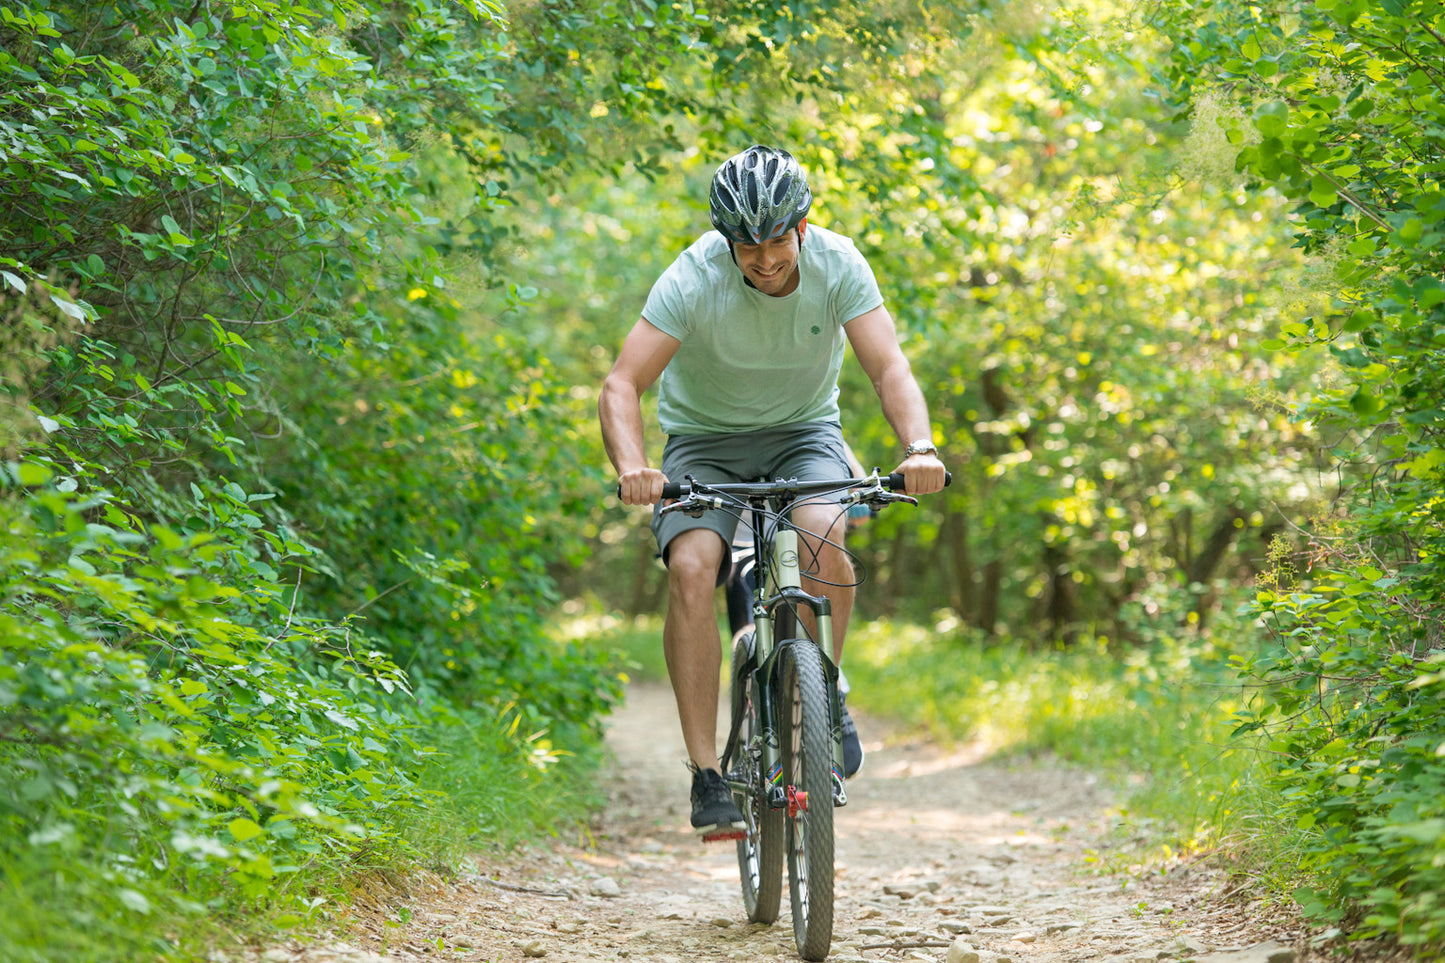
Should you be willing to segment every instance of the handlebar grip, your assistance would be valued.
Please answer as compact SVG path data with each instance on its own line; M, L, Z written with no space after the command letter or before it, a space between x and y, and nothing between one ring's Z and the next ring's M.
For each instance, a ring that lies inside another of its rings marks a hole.
M664 484L661 498L664 500L676 500L681 498L690 493L690 483L677 483L669 482ZM621 484L616 485L616 493L620 498L621 494Z
M662 499L667 500L674 500L682 498L684 495L689 493L690 485L686 483L677 483L669 482L664 484L663 488ZM621 484L616 485L616 493L620 498L621 494Z
M894 472L882 480L885 487L893 491L903 491L905 483L903 472ZM951 472L945 472L945 487L950 486L952 477Z

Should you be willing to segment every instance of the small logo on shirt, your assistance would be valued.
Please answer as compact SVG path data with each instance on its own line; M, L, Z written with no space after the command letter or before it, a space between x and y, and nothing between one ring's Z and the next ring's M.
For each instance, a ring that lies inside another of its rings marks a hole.
M811 328L811 333L817 335L821 333L821 328L817 325L813 325Z

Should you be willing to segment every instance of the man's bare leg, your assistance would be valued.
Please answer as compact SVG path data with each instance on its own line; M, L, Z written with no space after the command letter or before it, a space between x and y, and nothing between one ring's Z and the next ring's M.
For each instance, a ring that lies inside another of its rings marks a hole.
M818 580L804 576L802 588L810 594L827 596L831 603L832 625L832 657L835 665L841 666L844 644L855 596L854 573L851 562L843 549L846 532L846 515L834 504L804 504L795 508L793 516L803 542L800 553L800 563L805 570L816 564ZM810 631L814 630L812 614L804 613L804 624ZM827 543L805 533L820 532L827 536Z
M686 747L691 761L701 769L720 769L716 743L716 728L721 662L721 646L715 611L716 580L725 547L717 533L707 529L692 529L673 538L668 547L669 605L664 628L664 652Z

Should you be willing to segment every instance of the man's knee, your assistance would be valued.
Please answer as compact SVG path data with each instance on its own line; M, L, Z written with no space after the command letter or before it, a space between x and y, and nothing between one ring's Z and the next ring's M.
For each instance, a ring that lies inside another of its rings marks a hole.
M795 521L805 544L820 555L842 555L844 548L847 529L845 517L841 518L836 510L815 510L805 515L795 512Z
M724 557L722 540L718 534L708 529L693 529L676 536L669 545L667 551L667 564L670 584L679 589L711 593L716 586Z

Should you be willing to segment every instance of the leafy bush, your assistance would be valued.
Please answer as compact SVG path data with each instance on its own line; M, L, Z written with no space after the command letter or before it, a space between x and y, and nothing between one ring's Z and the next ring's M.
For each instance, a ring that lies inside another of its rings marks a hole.
M1182 3L1166 14L1176 44L1166 80L1169 98L1228 142L1238 172L1256 188L1279 191L1293 203L1297 241L1329 268L1324 309L1284 325L1263 348L1290 353L1328 353L1335 369L1298 413L1331 437L1338 496L1318 512L1300 541L1280 543L1273 578L1252 607L1274 633L1271 642L1240 665L1261 687L1240 724L1241 733L1264 734L1276 751L1271 777L1301 838L1302 904L1311 915L1359 938L1387 934L1409 945L1445 946L1445 751L1440 648L1445 642L1445 501L1439 496L1445 480L1445 242L1445 194L1440 184L1445 116L1438 65L1445 9L1435 0L1322 0L1305 6L1221 2ZM1201 103L1225 104L1227 109L1199 113Z
M31 902L55 913L68 906L73 939L109 941L117 904L139 914L193 912L217 905L303 910L306 891L292 882L311 863L339 860L395 835L396 812L421 804L414 775L425 753L414 737L426 719L406 696L406 678L346 627L295 617L248 535L261 523L238 488L212 493L211 504L226 504L237 527L184 533L140 522L126 501L103 489L83 495L55 461L38 457L4 467L5 544L0 555L0 820L0 848L13 871L7 903ZM264 533L279 559L303 550L273 532ZM104 888L118 902L76 903L79 893ZM50 942L22 931L9 934L32 952ZM23 928L29 916L7 912L8 927Z
M0 202L0 376L0 860L0 956L7 960L153 958L203 934L199 919L299 921L322 905L348 870L421 856L433 843L417 835L448 786L432 743L450 746L467 730L493 733L469 744L472 769L547 798L561 753L588 746L617 683L604 658L540 640L538 608L550 593L544 560L571 543L562 524L532 522L581 476L562 421L568 410L535 350L469 319L447 291L416 158L396 141L417 132L391 113L438 84L455 97L448 104L477 124L495 108L496 83L479 61L507 55L500 41L472 47L454 31L457 15L493 28L486 3L243 2L224 5L135 0L12 6L0 10L0 171L8 187ZM351 39L401 27L411 33L373 63ZM378 419L344 422L374 402Z

